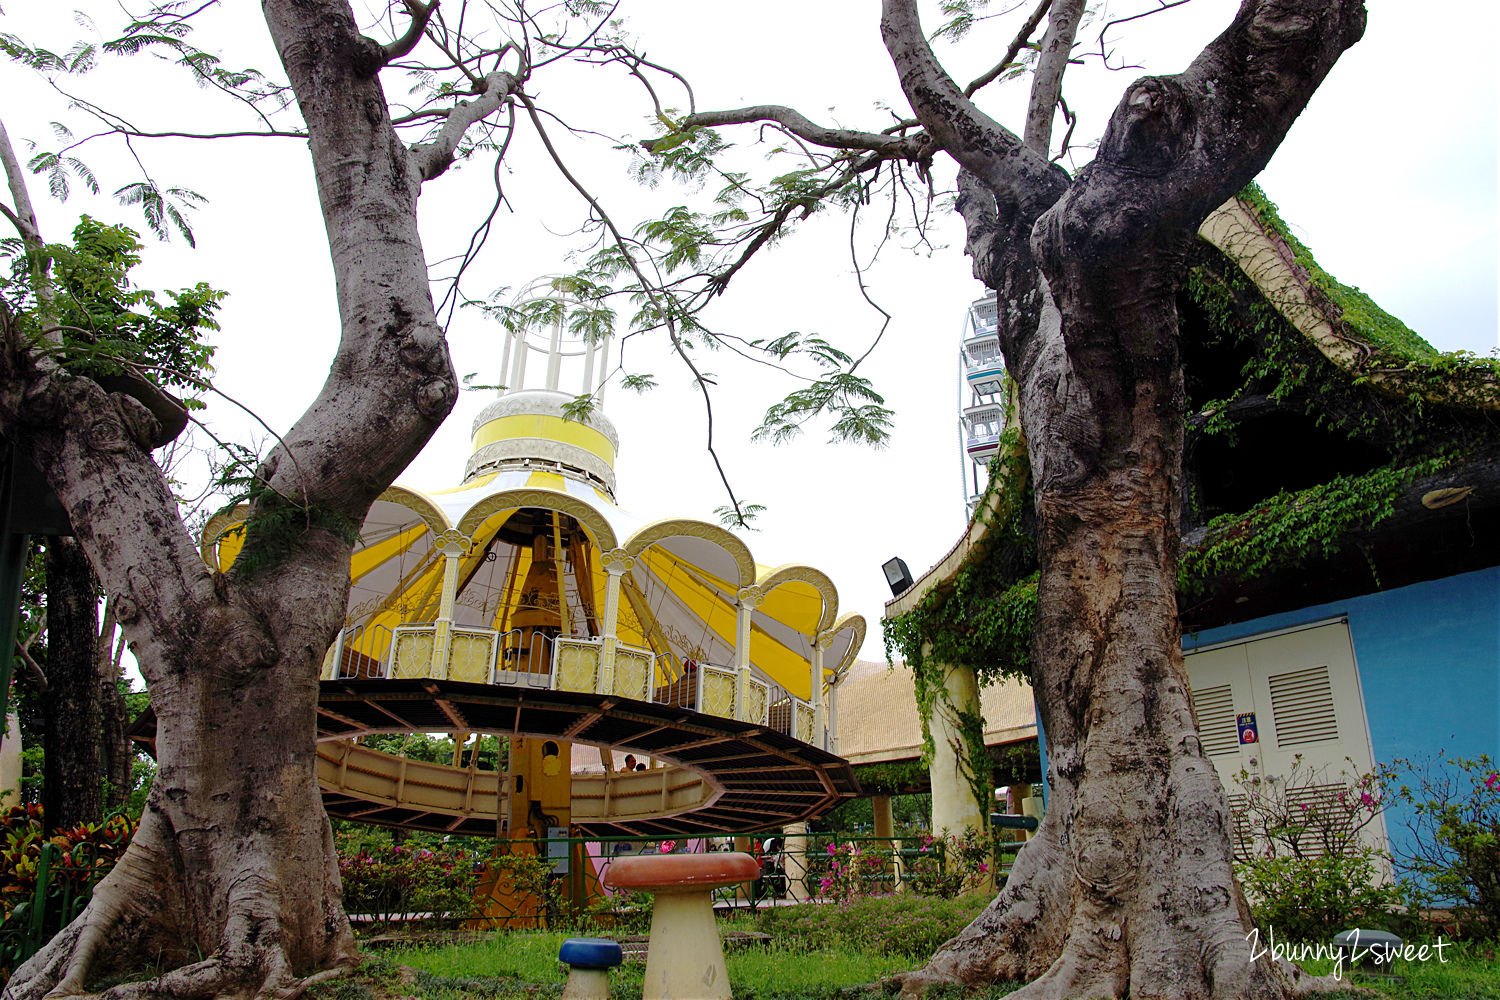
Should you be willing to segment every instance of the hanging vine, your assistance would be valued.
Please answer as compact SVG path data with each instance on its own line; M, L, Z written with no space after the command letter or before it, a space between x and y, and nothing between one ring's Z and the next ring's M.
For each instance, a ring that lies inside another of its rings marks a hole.
M1263 395L1284 411L1300 412L1326 432L1379 449L1389 461L1364 473L1335 476L1304 489L1277 492L1245 510L1222 513L1208 521L1205 539L1180 557L1179 593L1197 596L1219 580L1246 581L1338 555L1353 532L1368 530L1390 516L1403 489L1417 479L1463 464L1500 444L1494 410L1500 401L1500 359L1437 351L1357 289L1337 283L1290 233L1265 195L1252 183L1240 195L1310 279L1312 294L1339 336L1359 347L1352 372L1327 358L1265 295L1233 260L1205 241L1200 241L1182 291L1183 313L1201 316L1204 328L1192 333L1220 356L1245 358L1232 391L1221 399L1195 399L1189 385L1190 434L1234 438L1236 402ZM911 666L924 740L924 763L930 763L934 747L928 722L940 699L946 700L945 664L972 666L981 685L1028 676L1038 579L1029 463L1018 431L1005 431L978 509L987 533L951 581L926 593L911 611L883 623L887 657ZM950 705L963 745L953 747L984 813L991 790L982 721L972 707Z

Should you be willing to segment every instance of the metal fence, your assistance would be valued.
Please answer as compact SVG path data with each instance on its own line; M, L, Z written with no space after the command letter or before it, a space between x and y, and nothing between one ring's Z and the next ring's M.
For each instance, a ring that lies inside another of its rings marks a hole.
M639 895L612 892L603 885L611 864L620 857L647 854L741 850L758 858L760 876L752 881L714 891L715 909L753 911L762 907L835 901L852 896L908 892L927 895L952 895L963 880L948 845L941 838L885 838L868 834L810 833L804 850L787 850L786 838L779 832L763 831L740 836L657 838L631 837L589 838L544 838L506 842L498 849L530 859L534 870L526 872L524 892L496 884L505 878L482 881L474 925L495 928L610 926L614 920L629 922L632 910L642 905ZM1021 843L996 843L988 865L995 889L1002 886ZM854 885L834 877L833 865L849 858L854 847L862 859ZM516 862L508 859L502 867L510 874L516 871Z
M0 966L11 971L32 955L79 914L91 897L94 888L114 864L114 859L104 857L98 845L86 841L66 848L50 841L42 843L38 857L34 886L29 895L17 902L0 923Z

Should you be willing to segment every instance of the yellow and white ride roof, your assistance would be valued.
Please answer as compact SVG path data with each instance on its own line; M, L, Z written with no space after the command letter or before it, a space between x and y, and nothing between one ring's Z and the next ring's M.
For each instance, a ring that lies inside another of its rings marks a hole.
M376 662L386 656L392 628L436 619L444 581L444 549L463 548L451 624L507 631L520 623L517 613L536 605L536 593L523 593L537 554L561 567L565 580L550 599L553 610L562 604L563 635L599 636L606 583L606 559L625 566L615 634L619 642L655 652L659 674L678 675L688 663L734 665L738 608L742 600L753 605L748 664L798 699L810 700L813 643L823 644L824 683L832 683L854 660L867 628L861 616L839 614L837 590L824 572L798 563L774 568L758 565L745 542L725 528L689 517L645 522L612 501L615 430L601 413L576 421L559 416L569 395L546 389L504 394L477 418L467 482L434 492L394 485L373 505L362 525L352 560L346 646ZM225 569L239 552L238 516L218 515L204 530L204 558Z

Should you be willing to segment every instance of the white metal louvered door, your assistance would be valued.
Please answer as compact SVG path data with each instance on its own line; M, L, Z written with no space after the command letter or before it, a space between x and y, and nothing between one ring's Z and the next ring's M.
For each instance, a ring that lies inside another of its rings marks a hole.
M1238 781L1241 770L1259 774L1259 753L1254 745L1241 745L1237 721L1239 713L1254 712L1254 704L1246 643L1241 643L1205 650L1185 657L1197 725L1204 750L1213 764L1227 795L1235 821L1233 839L1237 855L1250 849L1250 829L1242 820L1243 797Z
M1236 778L1241 769L1263 777L1286 777L1299 753L1301 770L1324 776L1298 793L1309 796L1336 796L1343 786L1342 773L1368 773L1374 766L1361 692L1347 625L1341 621L1268 635L1191 653L1185 657L1201 738L1235 807L1239 789ZM1243 743L1241 722L1247 714L1253 714L1256 742ZM1366 829L1369 841L1381 846L1385 836L1379 822Z
M1342 622L1259 639L1246 644L1254 701L1266 718L1261 721L1262 766L1270 773L1285 773L1300 752L1303 766L1327 768L1332 774L1349 768L1349 757L1359 773L1367 773L1373 765L1363 705L1347 627Z

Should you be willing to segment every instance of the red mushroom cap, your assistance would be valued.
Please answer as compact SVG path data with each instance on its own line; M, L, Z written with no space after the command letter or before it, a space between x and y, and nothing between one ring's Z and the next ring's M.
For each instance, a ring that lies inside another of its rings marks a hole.
M743 853L721 853L628 856L614 860L603 878L607 887L660 891L678 888L708 889L752 880L760 876L760 866L751 855Z

